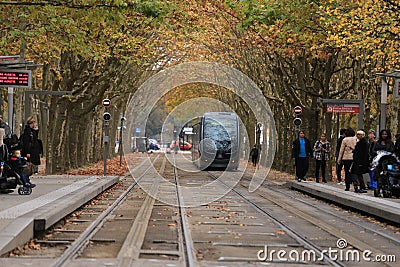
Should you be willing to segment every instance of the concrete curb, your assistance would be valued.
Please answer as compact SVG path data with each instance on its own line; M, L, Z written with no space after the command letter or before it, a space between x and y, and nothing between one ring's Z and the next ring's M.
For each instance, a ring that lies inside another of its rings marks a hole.
M39 205L35 205L35 200L31 200L32 206L31 211L16 218L10 219L8 225L4 228L0 234L0 254L2 255L19 246L23 245L35 236L35 233L43 231L49 228L55 223L75 210L80 207L105 190L119 181L120 177L102 177L94 182L92 177L87 179L87 180L91 179L84 188L80 187L75 188L73 191L60 191L60 195L52 201L48 203L40 203L40 201L36 201ZM54 194L56 192L51 192L46 195Z
M324 184L311 183L305 182L290 181L286 183L290 188L321 198L326 199L335 203L358 210L397 224L400 222L400 203L381 198L355 193L350 191L346 191Z

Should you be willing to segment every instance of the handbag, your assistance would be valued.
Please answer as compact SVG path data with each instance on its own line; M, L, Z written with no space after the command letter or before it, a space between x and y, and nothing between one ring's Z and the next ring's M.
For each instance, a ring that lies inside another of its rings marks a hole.
M27 165L23 167L22 173L27 174L25 175L29 176L33 175L35 168L33 164L29 163Z

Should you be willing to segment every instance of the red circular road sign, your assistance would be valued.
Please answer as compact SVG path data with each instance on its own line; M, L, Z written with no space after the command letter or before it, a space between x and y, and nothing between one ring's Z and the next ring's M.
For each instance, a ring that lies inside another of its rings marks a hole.
M302 108L299 106L295 106L294 109L294 113L298 115L302 113Z
M110 106L111 102L109 99L103 99L102 104L103 102L103 106L107 107Z

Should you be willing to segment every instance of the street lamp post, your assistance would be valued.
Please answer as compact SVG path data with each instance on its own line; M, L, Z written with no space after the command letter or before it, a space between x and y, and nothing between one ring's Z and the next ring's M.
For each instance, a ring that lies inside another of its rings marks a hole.
M382 77L381 82L381 110L380 119L379 130L385 129L386 127L386 117L387 101L388 87L388 83L386 78L391 78L400 79L400 70L395 70L389 73L376 73L376 75Z

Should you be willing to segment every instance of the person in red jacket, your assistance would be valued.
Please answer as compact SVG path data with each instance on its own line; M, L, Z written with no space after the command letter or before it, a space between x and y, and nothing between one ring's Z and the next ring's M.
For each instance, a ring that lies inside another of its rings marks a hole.
M34 188L36 185L31 183L28 175L24 173L24 168L28 165L27 160L26 158L21 156L21 151L19 150L14 150L11 157L10 158L9 162L11 169L17 173L20 177L23 184L26 187Z

